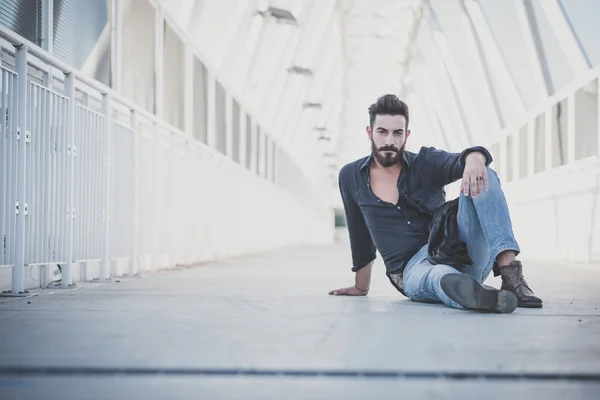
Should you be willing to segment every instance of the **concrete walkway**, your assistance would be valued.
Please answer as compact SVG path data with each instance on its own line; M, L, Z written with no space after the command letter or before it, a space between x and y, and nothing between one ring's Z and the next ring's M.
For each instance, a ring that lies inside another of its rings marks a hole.
M526 263L525 277L546 303L542 310L519 309L511 315L483 314L412 302L394 290L387 280L380 259L374 270L373 290L367 298L329 297L327 291L353 283L347 244L332 246L288 249L209 265L100 284L84 284L76 290L46 289L31 299L0 299L0 398L79 399L83 398L230 399L393 399L404 398L499 399L514 398L557 399L600 398L600 268L578 268ZM499 287L500 279L491 277L486 283Z

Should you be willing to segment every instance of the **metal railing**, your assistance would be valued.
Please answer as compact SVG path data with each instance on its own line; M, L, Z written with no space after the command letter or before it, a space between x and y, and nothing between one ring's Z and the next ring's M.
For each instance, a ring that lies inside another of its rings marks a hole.
M134 104L100 83L81 74L14 33L0 26L0 39L14 46L16 71L2 67L0 111L4 117L0 120L0 191L0 234L3 241L0 266L12 268L11 295L24 294L24 267L60 264L62 275L61 287L70 287L75 279L108 279L115 275L130 274L267 249L302 242L323 242L333 238L333 222L326 200L314 196L307 201L238 164L226 156L197 141ZM51 84L41 84L28 77L28 65L44 63ZM63 73L64 91L51 83Z

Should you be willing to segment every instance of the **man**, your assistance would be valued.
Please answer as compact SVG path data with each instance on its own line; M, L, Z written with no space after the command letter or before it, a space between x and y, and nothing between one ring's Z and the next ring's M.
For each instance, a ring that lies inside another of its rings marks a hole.
M422 147L418 154L405 151L406 141L410 135L408 106L394 95L387 94L381 97L369 107L370 123L366 130L372 145L372 155L343 166L339 176L339 184L348 226L356 285L331 291L331 295L366 296L370 288L371 272L377 249L382 256L391 282L410 299L421 302L442 302L451 307L505 313L513 312L516 307L542 307L542 300L535 296L524 279L521 263L515 258L521 252L513 234L508 207L496 173L488 167L492 160L490 153L483 147L473 147L458 153L450 153L432 148ZM460 240L465 241L472 263L462 273L449 265L429 263L428 255L428 233L433 211L445 204L444 186L456 181L462 177L461 195L458 201L457 223ZM502 278L501 291L482 284L493 268Z

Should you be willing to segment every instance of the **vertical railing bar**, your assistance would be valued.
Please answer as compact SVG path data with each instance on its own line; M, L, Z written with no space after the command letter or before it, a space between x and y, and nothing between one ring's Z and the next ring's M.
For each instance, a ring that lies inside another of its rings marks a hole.
M24 294L24 287L23 276L25 257L25 219L22 205L24 201L26 185L25 187L26 146L24 132L27 120L27 55L28 49L26 45L20 45L16 50L16 67L18 75L18 126L22 132L22 137L17 146L19 155L17 169L18 174L17 187L17 199L19 203L19 213L16 219L15 262L12 268L12 275L11 290L13 294Z
M15 212L15 203L18 199L17 194L18 176L19 172L17 167L19 146L17 136L17 130L19 114L19 79L18 75L14 75L12 81L12 115L10 119L9 130L11 145L9 152L9 159L10 171L9 176L11 177L10 188L10 205L9 209L10 221L10 237L12 241L12 252L11 259L14 266L16 262L17 244L16 246L17 233L16 229L17 223L17 215Z
M74 221L76 212L74 200L75 196L75 162L76 146L74 120L75 100L75 84L73 74L70 74L65 77L65 92L68 98L65 99L67 106L65 117L67 141L71 149L70 153L67 160L67 197L66 201L71 211L67 221L66 232L66 255L67 259L62 281L62 286L67 287L72 285L72 273L74 240Z
M103 109L106 120L107 120L105 133L107 142L106 145L106 160L104 168L105 172L104 193L105 203L104 209L106 214L104 224L104 245L101 272L101 279L106 280L110 279L110 269L111 265L110 252L110 227L112 215L111 214L111 192L110 187L111 181L110 173L112 165L111 152L111 133L112 129L111 122L111 113L110 98L108 94L103 95Z
M16 174L15 163L16 153L15 141L13 131L13 122L18 101L16 97L16 80L13 75L8 85L7 102L7 107L10 103L9 112L9 116L7 126L7 139L8 143L7 154L7 191L8 195L7 214L7 231L8 241L10 242L9 249L11 252L9 259L10 263L14 264L15 250L14 224L16 223L15 219L15 204L16 196L13 191L14 185L16 185Z
M131 153L132 159L132 167L131 176L133 181L132 190L132 225L131 237L132 259L130 265L130 275L133 276L137 275L138 271L138 253L139 249L138 244L138 198L139 184L137 175L138 161L138 142L137 115L135 111L131 111L132 143L132 149Z
M55 243L56 229L56 202L55 197L57 189L56 188L56 154L57 146L55 132L55 111L56 107L55 103L54 94L50 91L48 91L48 123L49 145L49 158L48 162L49 176L49 182L48 189L49 193L47 207L47 211L49 222L49 255L48 259L53 262L56 261Z
M43 129L41 130L43 137L43 150L44 182L42 192L41 192L44 197L44 200L40 209L42 214L42 244L42 256L45 262L49 261L49 231L48 224L49 222L48 209L50 169L50 165L49 161L50 157L50 136L48 127L49 109L49 103L48 99L49 95L49 91L45 88L42 92L42 99L44 112L42 125Z
M34 96L29 100L35 112L32 117L32 123L29 128L30 132L30 155L33 163L32 172L35 177L32 185L30 180L31 190L31 195L29 201L29 210L30 228L32 231L32 238L33 238L31 251L33 253L31 258L33 262L39 262L39 222L38 201L41 197L39 194L39 189L41 182L41 178L40 174L41 168L39 136L39 125L41 117L41 107L39 97L41 92L38 87L33 86Z
M86 194L88 190L86 183L89 179L87 162L88 148L87 142L89 133L88 129L89 111L84 107L78 104L76 108L76 131L77 155L75 159L77 176L75 190L77 198L76 205L76 215L74 223L77 228L74 241L76 240L77 255L76 259L85 259L89 258L89 253L88 248L90 239L88 235L89 224L88 223L88 206L86 203Z
M90 198L91 208L91 228L90 235L92 242L91 247L91 251L94 255L94 258L98 257L97 246L98 241L97 232L101 229L97 222L98 217L97 196L96 190L99 179L97 175L98 167L97 156L98 158L98 151L91 151L91 149L98 149L102 148L98 144L97 136L100 129L100 117L96 116L94 120L94 128L91 140L88 146L90 150L90 191L91 200Z
M76 155L73 160L74 168L74 181L73 185L75 194L74 199L75 216L73 223L73 261L78 261L85 258L85 244L87 241L84 225L85 221L85 209L82 199L82 194L85 190L85 186L83 183L83 179L85 172L85 165L83 161L85 150L85 135L82 128L85 115L85 109L78 103L73 103L74 121L74 129L73 136L74 144L77 148Z
M64 253L63 249L65 240L64 239L65 234L64 230L66 215L66 205L64 201L64 194L66 190L64 165L66 157L66 146L64 134L63 113L64 115L64 103L62 97L57 96L59 108L58 111L57 132L60 143L59 170L58 188L59 188L58 194L59 204L59 228L58 241L59 239L58 248L59 260L62 264L64 260Z
M29 132L30 141L29 146L29 158L30 164L28 170L29 179L27 181L27 188L28 194L26 198L29 210L26 219L26 228L29 239L29 243L27 249L30 257L26 257L26 262L33 263L38 261L37 256L36 237L37 235L35 213L35 208L37 204L36 196L39 177L37 171L38 164L36 161L37 157L35 132L37 127L37 115L39 111L39 104L37 104L37 99L38 91L36 86L30 83L30 88L29 107L30 111L28 117L29 121L26 133Z
M65 104L63 96L59 96L59 109L58 120L59 135L61 144L60 147L61 153L60 160L59 191L59 202L60 206L59 217L60 224L59 239L59 260L62 264L65 260L66 226L67 209L66 198L66 193L67 189L66 184L66 162L68 155L68 144L66 140L64 115L65 113ZM64 272L63 274L63 282L64 280Z
M85 236L85 229L82 224L85 218L84 207L82 200L82 193L85 189L82 179L85 172L84 162L82 162L85 151L84 138L82 127L85 111L83 107L77 103L73 103L74 121L74 129L73 136L74 144L77 148L76 155L73 160L74 170L74 180L73 184L74 190L74 203L75 215L73 223L73 261L78 261L85 258L85 253L84 249L87 239Z
M7 196L6 183L7 165L6 165L8 141L6 137L6 125L7 106L5 98L5 93L7 90L7 77L8 73L4 69L0 68L0 79L1 83L0 94L0 193L3 193L0 196L0 238L2 247L0 253L0 265L8 264L8 261L5 261L5 254L7 251L7 246L8 242L6 234L6 203L8 200Z

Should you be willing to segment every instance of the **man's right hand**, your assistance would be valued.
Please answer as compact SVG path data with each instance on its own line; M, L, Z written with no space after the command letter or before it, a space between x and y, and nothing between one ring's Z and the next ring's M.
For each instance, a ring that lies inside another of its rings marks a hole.
M365 296L368 294L368 290L365 290L359 289L355 286L351 286L353 287L342 288L335 290L330 291L328 295L347 296Z

